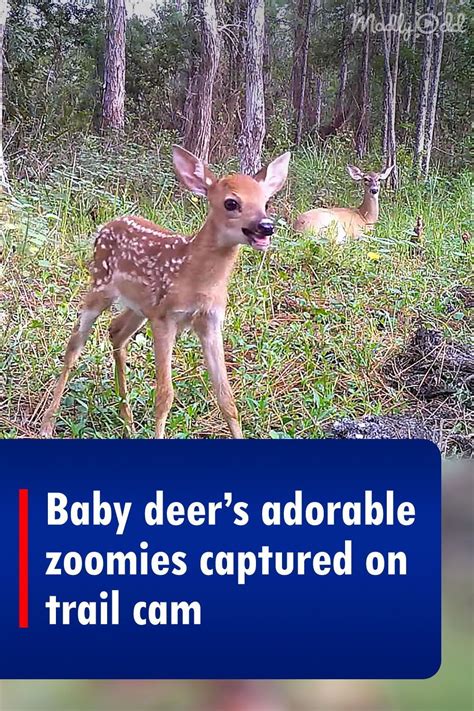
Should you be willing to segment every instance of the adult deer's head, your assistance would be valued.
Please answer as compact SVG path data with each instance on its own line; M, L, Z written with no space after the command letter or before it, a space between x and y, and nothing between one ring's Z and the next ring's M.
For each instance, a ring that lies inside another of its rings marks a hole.
M388 167L383 171L379 173L377 172L369 172L365 173L357 167L349 164L347 167L349 174L354 180L359 181L363 180L365 193L368 193L375 196L379 193L380 187L380 181L384 181L391 173L394 167L393 165Z

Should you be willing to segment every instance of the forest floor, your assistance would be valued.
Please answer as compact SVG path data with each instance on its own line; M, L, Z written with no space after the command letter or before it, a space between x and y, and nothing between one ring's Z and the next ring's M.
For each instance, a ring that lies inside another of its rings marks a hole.
M327 149L302 149L291 159L289 184L272 203L280 224L271 249L264 256L244 247L231 281L225 332L227 363L246 437L324 437L335 423L370 416L413 416L445 433L440 445L444 453L468 452L474 425L472 411L472 291L471 178L467 172L457 175L434 174L426 184L409 178L408 160L399 193L381 192L381 219L372 235L338 246L329 239L297 236L289 225L298 212L319 205L358 205L361 191L344 169L350 157L340 146ZM0 437L36 437L87 282L94 227L119 214L134 212L187 234L197 229L205 216L205 203L183 192L173 178L169 148L161 155L130 144L106 160L97 143L91 140L80 146L67 166L39 168L36 175L26 173L12 184L14 199L0 203L3 214L0 305L0 344L1 360ZM72 378L58 416L56 432L59 437L121 437L125 433L119 414L107 329L108 315L101 316ZM168 437L227 437L227 431L214 401L195 336L185 332L178 341L173 364L176 399L167 424ZM153 436L154 367L150 331L146 327L130 345L129 368L130 399L139 438ZM444 357L435 358L436 369L422 366L430 349L413 361L408 355L421 328L435 339L438 355L457 348L466 354L467 365L445 383ZM421 382L435 378L429 399L413 387L417 361L421 366ZM425 231L421 243L412 235L417 217L422 216ZM382 167L364 160L366 170Z

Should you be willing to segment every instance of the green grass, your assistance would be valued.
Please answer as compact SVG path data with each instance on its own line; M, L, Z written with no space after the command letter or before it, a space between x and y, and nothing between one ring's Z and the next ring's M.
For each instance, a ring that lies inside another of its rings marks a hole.
M263 257L245 247L231 281L225 334L228 368L247 437L321 437L324 425L336 417L401 412L406 404L404 393L387 387L379 373L384 361L403 344L418 322L441 329L448 337L465 342L472 339L472 323L456 289L472 281L472 246L460 238L469 230L471 183L468 173L455 176L436 175L425 185L410 179L407 166L402 189L395 196L385 191L381 197L381 219L373 235L338 247L329 240L298 237L289 226L298 211L320 204L357 205L361 190L344 171L349 158L338 146L327 150L305 149L292 158L290 183L273 203L281 222L273 248ZM15 201L0 205L4 212L0 310L1 391L0 437L36 436L88 279L87 262L91 253L91 235L98 224L124 212L138 212L162 224L190 234L202 223L206 206L181 191L172 176L168 151L161 156L128 145L119 156L104 159L96 145L87 142L71 165L51 171L40 182L13 182ZM58 437L123 437L107 332L108 315L102 315L89 340L63 400L56 427ZM228 436L210 390L198 343L193 334L184 333L177 343L174 360L175 401L167 426L168 437ZM153 436L154 367L151 337L148 329L138 335L130 346L129 367L130 400L140 438ZM425 237L421 252L412 249L411 234L418 214L425 220ZM376 169L380 165L366 160L364 167Z

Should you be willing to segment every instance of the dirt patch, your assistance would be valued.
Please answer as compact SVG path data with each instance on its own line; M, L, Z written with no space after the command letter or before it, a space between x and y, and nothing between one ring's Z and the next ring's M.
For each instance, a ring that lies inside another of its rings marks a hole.
M344 418L333 423L326 430L327 435L339 439L425 439L434 442L444 454L449 455L457 454L468 457L474 455L474 443L471 436L454 432L451 420L437 417L423 419L413 414L380 416L368 415L358 419Z
M382 416L368 415L358 419L344 418L333 423L330 428L331 435L336 438L367 439L424 439L433 440L433 430L419 418L404 415Z
M407 396L407 407L405 412L399 415L367 416L357 419L344 418L331 424L327 429L328 435L337 438L392 439L411 438L428 439L436 443L444 455L474 456L474 348L462 344L446 341L439 331L419 327L404 349L386 362L382 370L382 375L389 386L405 392Z
M474 393L474 349L462 344L452 343L447 342L439 331L419 327L404 350L386 363L383 373L388 383L394 387L407 389L415 398L425 401L445 396L457 396L462 399L471 398Z
M453 294L453 298L450 299L446 305L448 312L452 312L458 309L459 307L469 309L474 309L474 289L467 286L460 286L455 287Z

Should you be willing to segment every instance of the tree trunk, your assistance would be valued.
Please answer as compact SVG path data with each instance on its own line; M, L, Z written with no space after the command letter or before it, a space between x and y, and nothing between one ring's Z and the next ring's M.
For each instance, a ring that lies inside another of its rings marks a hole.
M9 184L5 160L4 161L3 144L3 47L6 21L8 12L8 5L4 0L0 0L0 192L10 192Z
M370 27L368 23L365 31L363 52L361 68L360 112L359 117L359 122L356 133L356 151L359 158L363 158L366 154L368 150L369 120L370 118ZM370 16L370 0L362 0L362 8L366 18Z
M242 172L248 174L255 174L261 167L261 153L265 132L265 110L263 72L264 38L264 0L248 0L247 11L247 40L246 63L245 114L242 134L239 141L240 162Z
M307 77L308 57L310 38L311 23L315 8L316 0L308 0L302 50L301 83L296 125L296 144L300 145L302 136L306 89Z
M189 84L185 108L185 124L184 147L206 162L209 160L209 154L212 124L212 105L214 85L219 64L220 50L220 42L218 31L216 9L214 0L194 0L191 7L200 37L200 53L194 66Z
M386 70L384 74L383 93L383 114L382 135L381 139L382 145L382 152L385 157L388 151L389 131L389 117L390 113L389 100L389 91L387 74ZM390 77L391 75L391 63L392 41L392 30L383 31L383 35L387 37L389 57L390 57ZM386 4L387 8L387 17L390 18L393 12L392 0L387 0ZM381 9L381 14L382 24L385 24L384 16Z
M104 86L102 108L102 130L123 131L125 120L125 39L126 21L125 0L108 0L106 12L106 34L104 68Z
M414 151L414 165L417 172L421 171L426 131L426 123L429 93L429 89L432 59L433 49L433 36L431 32L424 35L424 46L420 81L417 118ZM425 0L424 14L433 14L434 8L434 0Z
M242 75L244 63L245 47L246 6L243 0L232 0L232 16L231 20L233 28L231 39L228 44L230 83L233 90L239 90L242 83Z
M417 7L417 0L411 0L411 14L410 25L411 31L409 45L414 57L416 47L416 29ZM413 86L414 82L413 73L413 66L410 64L410 73L406 95L405 112L405 117L408 122L410 117L412 108Z
M227 48L228 66L228 75L223 77L223 81L228 85L226 107L228 115L230 139L233 144L241 134L241 118L242 96L243 91L242 80L244 69L245 43L246 8L243 0L232 0L232 15L231 19L233 30L231 34L227 34L225 38Z
M306 83L303 131L314 132L319 130L321 121L322 99L322 93L323 85L320 70L308 65L307 79Z
M422 161L422 172L425 178L428 175L431 157L436 115L439 87L439 82L442 62L444 39L444 31L443 27L445 22L447 5L447 0L441 0L441 4L438 15L440 21L438 29L434 38L434 50L432 59L431 74L429 89L430 102L428 108L426 122L425 150Z
M386 98L385 131L386 131L383 144L383 154L387 157L388 163L392 163L391 153L395 144L395 120L397 108L397 92L399 64L401 33L396 30L389 32L390 38L389 46L390 48L390 72L392 80L391 99L387 90ZM396 18L403 17L403 0L393 0L390 4L390 10ZM388 182L395 186L396 181L395 170L394 170ZM393 122L393 129L391 125Z
M307 67L305 87L303 124L302 131L318 132L321 124L322 102L323 83L320 67L314 62L310 62L311 49L313 38L319 38L322 18L322 0L314 0L314 8L312 12L311 25L311 29L309 33L309 43L307 55Z
M304 21L306 4L306 0L298 0L296 12L292 70L291 79L291 99L294 117L296 117L299 109L301 86L303 49L304 39Z
M314 127L316 131L319 131L321 125L322 109L323 83L322 75L318 72L316 76L315 83L315 108Z
M349 23L349 16L350 16L352 0L345 0L344 5L343 31L342 40L342 46L341 59L339 71L339 79L338 90L336 98L334 113L334 124L338 121L339 117L345 118L346 99L346 95L348 72L348 61L350 40Z
M398 76L399 70L400 45L401 37L401 33L397 31L394 31L394 36L392 36L392 49L393 53L392 70L392 81L393 85L392 89L394 104L393 112L396 112ZM398 17L402 17L404 8L404 0L394 0L394 14Z
M245 5L243 0L214 0L215 4L219 46L219 60L213 86L211 107L211 135L208 154L208 158L215 162L225 159L233 149L241 131L241 112L243 89L242 77L243 73L242 44L243 27L245 23ZM201 54L200 49L201 38L198 33L199 25L195 1L190 6L193 10L187 18L187 23L194 20L194 56L188 70L187 99L185 106L189 110L193 98L190 93L191 79L195 74ZM189 122L183 120L182 124L183 132ZM183 117L189 114L185 111ZM219 131L215 131L218 125Z
M394 167L389 177L389 182L392 188L396 189L398 186L398 174L396 163L396 141L395 124L396 102L396 77L392 71L389 30L382 30L386 93L386 114L385 118L387 129L384 156L386 162L386 166L393 165ZM383 0L378 0L380 16L383 26L387 26L387 19L384 15L383 4ZM399 13L403 12L403 0L398 0L396 6ZM398 60L397 53L395 50L394 69L398 69Z
M263 68L264 90L264 95L266 98L265 110L267 122L271 121L274 114L274 106L272 93L273 77L272 73L273 57L272 45L268 33L268 19L265 17L264 36L264 49Z

